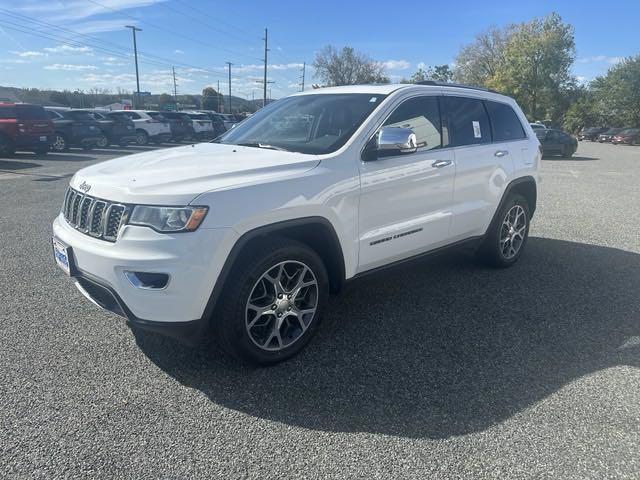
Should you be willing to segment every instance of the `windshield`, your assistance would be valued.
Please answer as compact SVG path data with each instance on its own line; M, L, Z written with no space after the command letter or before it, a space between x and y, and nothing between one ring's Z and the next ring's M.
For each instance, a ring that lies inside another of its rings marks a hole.
M279 149L311 154L324 154L333 152L342 147L355 131L382 101L386 96L375 94L313 94L288 97L273 103L259 111L215 141L221 143Z
M640 132L640 129L635 129L631 128L633 129L628 129L624 130L621 132L620 133L624 135L636 134L636 133Z

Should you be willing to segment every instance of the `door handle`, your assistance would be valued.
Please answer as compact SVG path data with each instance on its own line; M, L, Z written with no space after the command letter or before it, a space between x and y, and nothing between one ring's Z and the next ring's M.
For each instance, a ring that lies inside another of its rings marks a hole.
M499 150L494 153L494 155L497 157L503 157L509 154L509 151L505 150Z
M432 167L437 168L442 168L452 164L452 161L450 160L438 160L432 163Z

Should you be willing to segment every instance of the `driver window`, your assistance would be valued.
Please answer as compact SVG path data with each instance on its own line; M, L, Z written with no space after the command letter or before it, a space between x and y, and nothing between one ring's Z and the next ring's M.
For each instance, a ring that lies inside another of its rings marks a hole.
M413 98L405 101L392 113L383 126L392 127L411 128L416 135L418 148L429 150L442 147L441 124L440 115L437 96L423 96Z

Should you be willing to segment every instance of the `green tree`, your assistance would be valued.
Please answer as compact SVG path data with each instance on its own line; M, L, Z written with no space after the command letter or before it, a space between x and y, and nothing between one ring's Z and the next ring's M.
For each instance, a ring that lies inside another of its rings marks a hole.
M162 109L166 108L169 105L173 105L175 102L173 96L170 95L166 93L162 93L159 97L158 102L159 108Z
M375 61L365 54L357 52L351 47L343 47L340 51L332 46L326 46L316 54L315 60L313 64L315 71L315 76L321 80L325 86L332 86L366 84L373 83L389 83L389 79L386 75L384 66L380 63Z
M455 61L454 80L460 83L478 86L487 86L488 83L497 73L504 61L504 53L506 45L516 27L513 25L510 25L500 28L493 26L487 30L478 34L475 38L473 42L463 47L456 57Z
M218 110L219 106L223 104L223 96L217 92L214 88L210 87L205 87L202 92L202 108L206 110Z
M640 127L640 55L629 57L609 69L605 76L596 78L590 85L595 99L595 106L607 124L623 127Z
M570 71L575 58L575 47L573 27L564 23L558 14L554 13L542 19L536 19L516 26L506 42L502 59L498 64L495 74L485 82L488 86L512 96L516 99L530 119L550 118L552 122L557 122L564 112L554 107L560 103L567 91L574 87L576 82Z
M435 81L446 83L451 82L453 79L454 73L451 69L449 65L444 64L442 65L437 65L433 67L429 67L427 74L428 78Z

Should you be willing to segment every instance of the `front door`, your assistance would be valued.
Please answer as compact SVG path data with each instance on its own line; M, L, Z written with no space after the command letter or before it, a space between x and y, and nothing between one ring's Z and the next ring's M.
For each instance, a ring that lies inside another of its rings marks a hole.
M448 239L455 172L455 164L452 149L443 149L441 121L438 95L414 97L403 101L382 125L411 128L417 136L418 152L390 156L360 163L361 195L359 214L360 251L359 258L359 271L364 271L441 246Z

